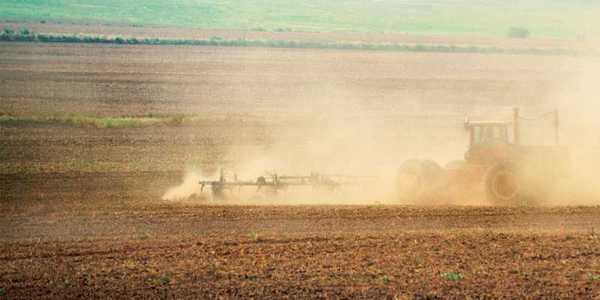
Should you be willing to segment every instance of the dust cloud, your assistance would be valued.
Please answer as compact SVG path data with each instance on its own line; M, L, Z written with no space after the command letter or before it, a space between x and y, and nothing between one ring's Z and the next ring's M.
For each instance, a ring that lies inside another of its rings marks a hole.
M318 189L308 186L301 187L293 186L274 193L255 187L234 188L226 190L228 200L220 202L213 198L211 203L238 204L280 204L285 205L308 204L375 204L398 203L395 181L398 167L403 161L414 158L433 159L443 162L462 157L467 139L463 126L463 113L449 114L428 114L425 108L414 106L402 111L375 110L354 95L346 93L339 89L326 86L321 88L321 97L298 103L288 111L288 115L301 115L301 125L290 128L285 127L272 129L273 142L256 151L245 151L232 154L233 165L223 167L228 180L235 178L246 181L256 181L259 176L309 176L316 173L326 176L342 176L345 184L334 190ZM202 178L196 173L187 173L183 184L168 191L162 199L183 200L198 192L198 181ZM218 180L219 173L215 171L209 177L213 180ZM210 199L210 189L205 189L203 195ZM451 135L453 139L439 139Z
M223 165L228 181L236 177L241 180L254 181L260 176L280 175L307 176L311 174L363 176L369 180L361 180L335 191L316 191L308 187L293 187L275 194L253 187L228 190L227 204L398 204L413 203L398 201L396 183L398 167L405 161L411 159L425 159L435 161L443 168L449 162L462 161L468 145L468 135L463 126L465 116L477 116L484 120L499 120L510 121L512 107L520 107L525 115L534 115L558 108L560 116L560 144L568 147L571 160L569 176L557 188L547 187L551 191L547 205L560 205L596 204L600 191L596 184L600 161L600 122L598 117L600 89L595 79L600 77L600 64L597 59L589 56L555 59L577 65L577 70L566 72L552 92L538 97L548 98L532 105L528 94L513 100L492 104L473 101L462 103L428 103L419 99L400 98L398 103L369 98L352 87L354 83L339 74L325 70L289 70L303 76L320 76L323 81L307 90L303 99L298 98L301 93L291 88L288 102L280 103L277 111L261 111L265 119L294 121L295 126L271 126L268 133L270 140L261 147L229 152L227 159L232 162ZM204 178L197 172L187 172L180 186L169 189L162 199L174 201L181 200L197 194L210 195L210 188L200 192L199 180L218 180L218 171L213 167ZM450 204L471 205L486 205L485 195L462 191L451 197L438 197L425 204L436 205ZM272 74L258 75L266 81L278 80ZM552 127L552 122L539 125Z
M556 192L556 196L551 199L550 205L600 205L600 185L598 184L600 176L600 86L597 81L600 76L600 58L593 56L579 59L577 76L566 79L562 89L557 95L556 104L561 115L560 134L561 144L568 148L570 157L570 167L568 176Z
M205 179L198 171L188 170L183 177L183 181L180 185L169 188L162 197L162 200L169 201L181 201L186 200L195 195L201 195L201 187L199 183L200 181Z

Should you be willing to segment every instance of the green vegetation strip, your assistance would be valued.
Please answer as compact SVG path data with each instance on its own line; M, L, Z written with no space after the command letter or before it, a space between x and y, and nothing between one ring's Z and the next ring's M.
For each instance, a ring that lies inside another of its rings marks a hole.
M154 126L179 126L185 123L193 123L199 121L199 117L178 115L174 116L153 116L131 117L100 117L78 116L51 117L33 116L20 116L0 115L0 126L14 125L13 126L32 124L49 125L59 125L76 127L107 128L136 128Z
M102 129L121 128L164 127L187 126L219 126L223 124L238 126L263 126L262 121L254 116L230 114L213 115L205 114L150 114L138 116L121 116L109 117L78 115L56 116L15 116L4 113L0 113L0 126L13 126L15 127L22 126L48 125L87 128L98 128Z
M227 40L220 37L213 37L207 40L179 39L169 39L147 38L143 39L133 38L77 35L64 35L38 34L25 29L17 31L7 28L0 35L0 41L59 43L85 43L108 44L139 45L176 45L199 46L246 47L287 48L334 49L411 52L434 52L457 53L480 53L513 54L556 55L575 55L575 51L567 49L551 48L507 48L472 46L405 44L380 44L313 42L308 41L250 40L241 39Z

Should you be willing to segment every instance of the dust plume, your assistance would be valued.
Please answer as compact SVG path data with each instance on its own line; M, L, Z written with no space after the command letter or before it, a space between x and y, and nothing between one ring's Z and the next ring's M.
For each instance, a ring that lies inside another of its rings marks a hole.
M600 58L593 56L579 58L578 63L578 71L576 75L566 80L563 88L557 96L557 103L561 116L561 143L568 146L570 157L570 165L569 176L561 186L551 204L556 205L600 205L600 187L599 183L600 176L600 86L597 79L600 78Z
M575 170L578 179L569 183L593 187L595 170L590 163L599 140L596 133L600 127L595 117L599 107L594 99L598 94L594 79L600 72L590 56L583 57L436 54L426 55L369 54L349 52L331 54L323 52L317 64L312 53L285 51L295 62L276 72L255 72L247 68L257 86L272 86L273 95L264 92L268 88L234 89L232 98L249 98L246 102L229 106L232 111L253 115L264 121L261 140L250 145L234 140L205 167L215 169L224 167L228 177L251 181L269 174L304 176L312 174L366 176L377 179L343 188L348 192L323 193L301 188L289 189L276 195L244 187L224 203L231 204L339 204L406 203L398 200L395 182L399 166L406 160L415 159L435 161L441 168L453 162L463 162L470 139L463 125L465 116L477 116L482 121L510 121L512 107L521 107L524 116L534 115L558 108L561 116L561 144L572 145L572 159ZM164 199L180 199L199 192L200 175L185 177L183 186L169 190ZM466 192L449 200L438 197L425 204L444 204L485 205L485 196ZM565 186L561 193L553 191L557 205L582 203L563 199L584 199L573 192L585 190ZM339 56L362 61L381 60L379 64L363 64L348 71ZM246 61L238 62L243 66L269 58L270 53L255 49ZM280 84L284 73L293 84ZM235 76L227 86L239 86ZM586 141L569 141L567 137L575 137ZM382 74L393 79L390 84ZM489 69L474 67L481 64ZM424 61L440 62L431 64Z
M442 163L462 157L467 139L463 127L463 113L428 113L429 108L416 105L405 107L384 107L373 105L353 93L347 92L336 81L323 84L314 98L295 102L287 108L289 115L300 115L301 124L294 127L273 127L270 132L271 143L253 151L248 149L229 155L233 163L226 168L226 177L230 179L237 176L240 180L255 181L260 176L272 174L292 176L308 176L315 173L322 175L341 175L353 178L353 182L332 191L316 191L310 187L291 187L276 194L267 194L253 186L236 189L225 203L233 204L353 204L401 203L397 200L395 184L397 169L403 161L413 158L434 159Z
M180 201L185 200L189 198L194 195L200 195L201 191L201 187L199 183L204 178L198 172L194 171L188 170L183 177L183 181L180 185L173 187L169 188L162 197L162 200L169 201Z

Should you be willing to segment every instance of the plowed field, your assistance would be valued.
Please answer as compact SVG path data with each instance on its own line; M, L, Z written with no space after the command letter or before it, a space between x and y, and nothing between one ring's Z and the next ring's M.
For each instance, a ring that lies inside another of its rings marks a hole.
M461 157L466 144L464 135L457 137L465 112L497 112L516 104L528 108L545 105L546 96L552 95L565 76L577 68L578 58L500 55L391 53L211 48L0 43L0 113L23 118L80 115L100 117L192 113L207 119L198 125L133 128L98 128L50 122L0 122L0 298L287 298L496 298L600 298L600 209L594 206L578 207L503 208L480 205L466 206L432 203L428 206L414 206L366 197L361 205L319 205L321 198L310 202L318 205L293 205L285 200L252 206L198 197L179 202L162 201L161 197L168 188L179 184L186 169L192 166L211 174L221 166L234 166L250 158L275 152L283 159L299 161L299 152L323 157L313 168L352 163L343 153L365 151L373 166L399 163L413 153L433 148L408 133L422 127L438 145L444 145L443 158ZM315 150L311 137L330 119L346 124L370 125L370 130L336 135L336 155ZM359 134L363 144L346 147L352 135ZM376 147L388 148L386 161Z
M469 296L474 297L518 296L560 298L594 298L599 296L600 238L593 230L600 226L600 212L597 208L547 209L510 209L442 207L428 208L377 206L364 207L298 206L268 207L168 205L146 205L88 210L72 208L59 208L3 217L0 283L10 298L52 297L203 297L389 297L412 298ZM104 201L101 197L89 201Z

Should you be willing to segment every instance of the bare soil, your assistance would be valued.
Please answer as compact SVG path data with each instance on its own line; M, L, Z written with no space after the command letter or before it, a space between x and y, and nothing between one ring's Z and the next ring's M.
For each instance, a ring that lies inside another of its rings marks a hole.
M576 57L554 56L428 53L398 53L338 50L262 49L205 47L11 43L0 43L0 70L0 112L13 114L46 115L83 114L105 116L186 113L213 114L241 114L264 117L270 121L315 115L320 116L318 108L329 102L346 101L342 111L358 106L362 113L391 113L434 114L463 113L473 107L484 107L491 111L511 105L529 106L550 103L563 81L579 69L584 59Z
M596 208L527 209L442 207L432 208L382 206L305 206L261 207L146 204L140 206L86 210L55 207L53 212L14 215L3 218L0 283L9 298L167 297L172 298L224 297L379 298L483 297L580 298L595 298L599 296L598 277L600 270L600 239L592 228L598 228L600 211Z

